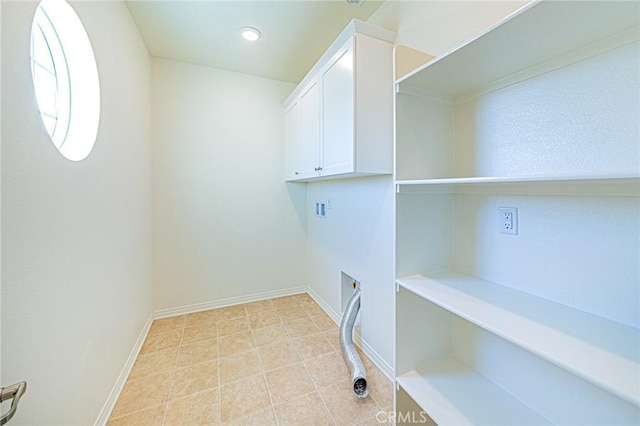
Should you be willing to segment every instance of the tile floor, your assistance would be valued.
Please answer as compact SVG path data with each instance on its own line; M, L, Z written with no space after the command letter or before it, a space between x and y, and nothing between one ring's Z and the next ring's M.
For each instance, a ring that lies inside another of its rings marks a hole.
M362 401L352 395L349 373L341 356L338 328L328 315L306 293L164 319L155 320L108 422L109 426L126 425L377 425L376 413L392 411L393 384L362 354L370 388L370 396Z

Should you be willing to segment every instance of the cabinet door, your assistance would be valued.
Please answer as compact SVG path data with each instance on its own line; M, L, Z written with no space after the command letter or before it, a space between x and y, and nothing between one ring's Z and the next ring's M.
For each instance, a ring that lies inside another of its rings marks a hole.
M298 178L299 172L297 171L298 167L298 159L299 155L298 151L300 143L300 110L299 103L296 101L285 113L286 161L286 168L285 172L287 180L293 180Z
M322 175L329 175L352 172L354 171L354 83L353 43L353 37L345 48L340 50L328 68L323 74L322 80L323 118Z
M319 175L319 159L321 122L320 107L320 92L318 82L314 82L306 92L301 96L299 103L300 113L300 134L297 159L294 173L297 172L296 176L303 178L313 177Z

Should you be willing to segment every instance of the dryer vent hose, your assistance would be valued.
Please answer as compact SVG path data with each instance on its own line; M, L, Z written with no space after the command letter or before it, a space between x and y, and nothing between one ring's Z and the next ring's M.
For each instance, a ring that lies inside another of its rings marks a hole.
M346 364L350 371L353 389L355 396L359 398L364 398L368 396L369 391L366 376L366 372L362 362L356 350L352 339L355 322L360 306L360 289L356 288L354 293L348 303L343 316L340 328L340 337L342 353Z

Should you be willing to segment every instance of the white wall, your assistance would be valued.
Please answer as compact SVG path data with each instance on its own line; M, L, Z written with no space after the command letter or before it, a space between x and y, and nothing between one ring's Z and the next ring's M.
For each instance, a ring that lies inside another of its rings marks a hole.
M456 195L456 269L500 283L635 327L640 323L640 264L640 230L637 225L640 209L638 197L613 195L613 189L605 187L599 192L609 197L574 196L568 197ZM638 119L640 115L638 43L631 43L600 55L589 58L498 91L486 94L457 105L455 109L456 152L465 152L456 163L457 176L567 175L636 174L640 171L640 146L638 142ZM497 207L517 207L519 211L519 236L514 238L497 233L494 224Z
M341 271L361 282L360 334L363 340L390 368L393 364L394 318L393 300L395 292L393 266L393 211L394 189L393 180L389 175L339 181L329 181L307 184L308 250L309 285L337 315L341 313ZM326 218L315 217L315 201L329 201L332 209L327 210Z
M282 102L294 88L293 84L155 58L152 62L153 136L153 186L154 310L161 310L277 291L306 285L304 187L284 183L284 132Z
M100 76L102 109L99 133L93 152L82 162L72 162L64 158L51 143L40 119L32 87L29 55L31 23L37 2L3 2L2 10L2 386L25 380L29 387L11 424L92 424L96 419L151 312L151 218L150 179L151 173L149 57L126 7L120 2L72 2L73 6L83 22L93 46Z

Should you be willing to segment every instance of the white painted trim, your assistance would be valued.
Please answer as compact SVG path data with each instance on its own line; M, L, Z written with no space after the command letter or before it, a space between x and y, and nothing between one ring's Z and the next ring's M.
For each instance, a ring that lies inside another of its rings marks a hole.
M403 94L411 96L418 97L441 103L448 105L454 105L454 97L450 95L445 94L428 89L418 87L414 86L410 86L405 84L399 84L396 93Z
M362 339L359 328L356 328L354 335L354 342L384 374L392 383L394 375L393 367L388 364L366 341ZM341 322L342 316L333 310L310 286L307 291L308 293L314 300L331 318L339 327Z
M106 425L131 371L149 331L153 321L153 314L149 314L146 322L142 330L139 335L137 340L118 378L100 412L94 424L97 426L102 426Z
M362 349L363 351L369 358L380 370L389 380L391 382L395 381L393 380L394 374L393 367L386 362L366 341L362 339L359 328L355 330L357 331L354 334L354 343Z
M287 289L267 292L246 296L236 297L184 306L154 311L153 318L158 319L194 313L207 310L225 307L268 299L292 295L303 293L307 292L307 286L301 286Z
M307 292L314 300L331 318L335 323L339 325L341 323L342 315L337 313L310 287L307 290Z

